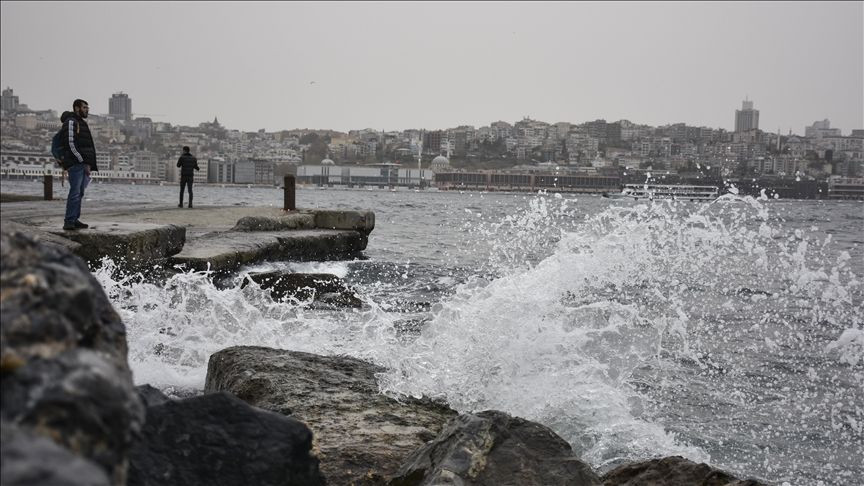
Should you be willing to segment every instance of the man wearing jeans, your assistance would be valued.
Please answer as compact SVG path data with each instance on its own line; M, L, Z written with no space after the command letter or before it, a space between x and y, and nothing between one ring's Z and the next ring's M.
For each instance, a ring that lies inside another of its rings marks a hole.
M69 136L64 138L65 144L64 167L68 170L69 186L63 230L76 230L89 227L80 221L81 205L85 189L89 183L91 171L98 171L94 142L86 120L89 113L89 104L84 100L76 99L73 104L73 112L64 112L61 118L64 131Z

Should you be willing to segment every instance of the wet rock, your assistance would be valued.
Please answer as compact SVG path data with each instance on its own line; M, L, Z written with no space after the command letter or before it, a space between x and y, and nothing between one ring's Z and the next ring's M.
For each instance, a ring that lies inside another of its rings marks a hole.
M250 216L242 217L230 231L246 232L261 231L283 231L288 230L311 229L315 229L315 219L313 214L288 214L278 217Z
M62 248L44 245L23 234L4 230L0 235L0 363L1 376L0 413L2 419L25 430L50 439L73 454L91 460L103 469L113 484L125 484L127 451L133 434L139 430L144 410L134 389L128 364L125 326L83 261Z
M306 486L323 485L324 481L318 469L318 460L310 455L312 435L308 427L296 420L282 415L252 407L228 393L221 392L178 400L166 400L147 407L147 419L140 436L130 451L129 486L158 485L255 485ZM157 397L152 390L138 388L152 398Z
M112 478L116 484L122 484L126 471L126 455L134 432L139 430L143 417L143 408L133 388L129 370L106 358L103 354L85 349L73 349L50 359L32 358L11 373L3 375L0 411L4 420L15 423L50 438L73 453L90 459L101 466Z
M148 408L153 406L160 405L170 400L171 399L158 389L148 384L147 384L134 387L143 405Z
M111 483L103 469L91 461L81 458L46 438L12 424L4 422L0 425L0 457L2 457L2 468L0 468L0 484L7 486L107 486Z
M575 456L569 444L545 426L494 410L471 414L461 415L447 424L437 437L414 452L388 484L392 486L418 486L446 484L502 486L512 485L516 486L545 485L600 486L600 481L590 467Z
M3 230L25 233L33 238L33 239L49 246L64 248L74 253L79 250L80 244L68 239L37 227L23 224L9 220L2 220Z
M119 362L126 363L127 349L125 327L99 284L81 259L62 249L41 244L22 233L6 232L5 227L0 237L0 307L2 314L2 351L5 370L13 361L21 362L34 357L50 358L68 350L82 347L102 352Z
M209 391L227 390L252 405L293 417L306 423L314 434L314 447L321 462L321 469L330 484L385 484L386 478L395 473L408 455L427 441L435 437L447 421L457 414L452 409L428 400L407 399L402 403L379 393L375 375L384 369L351 357L330 357L298 352L257 347L232 347L213 354L209 361L205 389Z
M252 273L248 274L241 284L241 288L246 287L251 280L258 284L262 290L269 290L274 299L279 300L290 298L305 301L312 299L316 301L336 306L362 308L362 301L357 297L355 292L340 278L334 275L319 273L292 273L276 271L272 272Z
M765 486L756 480L750 479L742 481L723 471L711 467L703 463L698 464L679 456L673 456L664 458L623 465L616 468L606 474L601 478L604 486L676 486L681 485L704 486Z

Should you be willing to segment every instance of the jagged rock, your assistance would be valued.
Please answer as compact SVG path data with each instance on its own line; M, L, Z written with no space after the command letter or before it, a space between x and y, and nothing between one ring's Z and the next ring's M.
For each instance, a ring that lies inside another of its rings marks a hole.
M270 486L312 486L325 484L318 468L318 460L310 455L312 435L308 427L296 420L282 415L252 407L230 394L222 392L178 400L166 400L147 407L147 419L140 438L130 450L129 486L243 485ZM152 390L138 388L153 398Z
M494 410L460 416L449 422L437 437L414 452L388 484L392 486L420 486L446 484L458 485L509 486L551 485L600 486L600 481L590 467L575 456L569 444L545 426Z
M143 405L148 408L153 406L160 405L170 400L171 399L158 389L148 384L147 384L134 387Z
M20 232L28 234L35 240L43 243L49 246L59 247L64 248L75 254L79 248L80 244L58 235L34 226L24 224L9 220L4 220L2 223L4 230L11 232Z
M681 485L704 486L765 486L755 479L740 480L725 472L711 467L703 463L698 464L679 456L672 456L667 458L649 460L637 463L622 465L602 476L603 486L676 486Z
M0 236L0 363L1 376L0 415L4 420L52 440L72 453L91 460L103 468L114 485L125 485L126 457L132 436L139 428L145 412L134 389L128 364L125 326L83 261L62 248L46 246L21 233L4 230Z
M386 478L395 473L406 457L417 448L436 436L446 422L457 414L452 409L429 400L407 399L402 403L380 394L375 376L382 368L351 357L330 357L298 352L257 347L232 347L213 354L209 361L205 389L209 391L227 390L252 405L295 417L308 425L315 435L314 446L321 461L321 469L330 484L347 485L385 484Z
M0 457L2 457L2 468L0 468L0 484L7 486L109 486L110 482L104 471L93 462L79 457L48 439L9 423L3 422L0 426Z
M262 231L279 231L305 229L315 229L315 219L313 214L287 214L278 218L261 216L247 216L239 219L231 231L247 232Z
M0 310L2 314L2 349L4 370L14 362L21 362L32 357L50 358L70 349L83 347L101 351L120 363L126 363L127 348L125 327L99 284L81 259L62 249L41 244L22 233L6 232L4 227L0 240Z
M351 288L340 278L334 275L318 273L291 273L275 271L273 272L249 273L241 284L241 288L247 286L250 280L258 284L262 290L270 290L272 298L279 300L289 298L304 300L312 299L337 306L362 308L362 302Z
M126 456L133 433L138 431L143 418L143 408L133 388L129 370L106 358L104 354L85 349L73 349L50 359L32 358L8 374L3 375L0 411L4 420L19 424L53 440L75 454L91 459L109 473L116 484L123 484L126 471Z

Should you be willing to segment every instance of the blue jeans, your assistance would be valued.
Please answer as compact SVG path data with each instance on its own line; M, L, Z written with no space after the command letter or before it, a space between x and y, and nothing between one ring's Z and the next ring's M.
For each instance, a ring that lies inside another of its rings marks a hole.
M86 173L87 164L81 163L77 163L68 169L69 193L67 199L64 223L71 224L79 220L81 211L81 204L85 189L90 182L90 178Z

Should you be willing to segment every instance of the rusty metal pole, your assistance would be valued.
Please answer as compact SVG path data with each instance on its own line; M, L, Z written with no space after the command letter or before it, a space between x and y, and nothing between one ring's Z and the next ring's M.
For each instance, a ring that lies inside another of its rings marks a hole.
M284 176L284 210L289 211L296 210L295 185L295 176L289 174Z
M43 182L44 188L44 200L53 200L53 174L45 174Z

